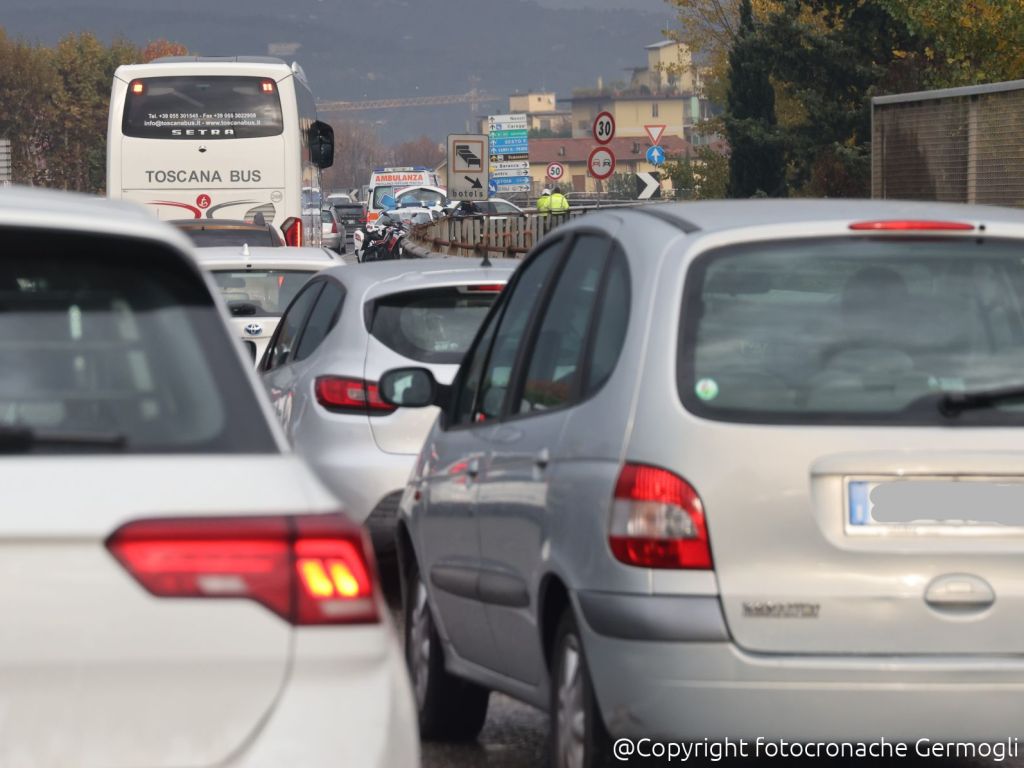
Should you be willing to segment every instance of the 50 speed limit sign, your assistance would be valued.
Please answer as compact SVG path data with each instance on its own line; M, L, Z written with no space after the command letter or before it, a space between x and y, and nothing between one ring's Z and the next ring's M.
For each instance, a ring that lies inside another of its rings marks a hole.
M595 139L598 143L603 145L609 143L614 136L615 130L615 121L613 115L607 111L603 111L598 114L593 123L592 132Z
M552 162L547 166L546 173L547 177L554 181L560 181L564 175L565 170L563 164L556 162Z

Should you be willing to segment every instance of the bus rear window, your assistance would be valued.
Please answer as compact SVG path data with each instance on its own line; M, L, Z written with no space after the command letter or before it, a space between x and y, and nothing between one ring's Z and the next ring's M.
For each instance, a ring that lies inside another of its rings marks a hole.
M138 78L129 83L122 124L123 135L131 137L167 139L200 139L253 138L280 135L283 131L283 119L277 85L272 79L255 77L202 76Z

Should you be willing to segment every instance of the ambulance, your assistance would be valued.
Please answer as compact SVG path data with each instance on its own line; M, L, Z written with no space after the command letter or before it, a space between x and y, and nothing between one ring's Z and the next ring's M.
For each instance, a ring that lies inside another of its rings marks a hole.
M389 167L376 169L371 172L370 182L367 197L367 210L366 215L368 224L376 221L382 210L382 199L386 196L394 197L404 188L416 186L428 186L441 187L438 174L427 167L413 166L415 167Z

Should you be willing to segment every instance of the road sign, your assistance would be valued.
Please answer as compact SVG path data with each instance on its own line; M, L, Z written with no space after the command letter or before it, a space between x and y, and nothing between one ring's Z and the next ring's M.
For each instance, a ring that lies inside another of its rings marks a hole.
M499 196L510 193L517 192L531 192L531 186L528 182L522 184L498 185L495 190L494 195Z
M506 179L516 177L529 177L529 165L527 164L524 168L496 170L492 167L490 173L490 177L494 179Z
M520 171L519 175L526 175L529 171L529 162L525 160L512 161L491 162L491 170L492 174L501 171Z
M547 178L557 182L563 178L565 171L564 167L561 163L553 162L547 166L546 173Z
M646 153L646 161L656 166L662 165L665 161L665 153L662 147L655 145L656 146L649 147Z
M488 186L489 196L495 196L497 193L497 185L494 180L489 180Z
M514 130L528 130L528 118L524 112L519 114L493 115L488 117L489 130L493 131Z
M500 176L492 174L491 179L497 185L499 189L512 185L517 185L528 184L530 181L530 176Z
M482 134L449 134L447 145L448 175L448 193L450 198L460 200L485 200L488 196L489 183L488 174L488 164L485 160L488 156L488 143L487 136Z
M602 111L597 116L594 121L592 128L592 132L595 140L600 144L606 144L610 142L614 136L615 130L615 121L613 116L610 112Z
M653 145L658 145L666 127L666 125L662 124L660 125L645 125L644 128Z
M638 191L638 199L643 200L661 197L660 178L660 174L654 173L641 172L636 174Z
M492 153L490 156L490 160L492 165L503 162L519 161L528 160L528 152L511 152L509 153Z
M606 179L611 176L614 172L616 162L614 154L610 148L606 147L596 147L590 154L588 161L588 166L593 177L600 180Z

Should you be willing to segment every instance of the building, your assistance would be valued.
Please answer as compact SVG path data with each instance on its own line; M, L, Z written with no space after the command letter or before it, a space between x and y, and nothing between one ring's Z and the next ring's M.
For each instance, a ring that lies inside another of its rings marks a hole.
M590 137L594 119L605 110L613 115L616 125L616 136L641 138L647 135L645 125L665 125L665 136L675 136L694 142L698 141L692 126L713 115L713 108L701 94L700 72L693 64L690 52L685 45L670 40L646 46L648 61L647 66L633 69L629 85L605 87L599 78L597 89L575 90L571 103L572 137L577 138Z
M528 129L532 131L550 132L556 134L569 132L571 112L567 109L559 109L556 94L552 92L535 92L531 91L524 94L512 94L508 100L508 114L526 114ZM481 133L489 133L489 128L486 116L478 116Z
M556 185L546 175L548 165L555 162L562 164L565 169L565 174L558 184L565 191L588 193L603 192L607 190L607 182L601 182L589 174L588 163L590 154L597 144L590 136L583 138L563 138L531 139L530 144L530 169L533 194L537 194L543 187ZM646 154L651 144L645 135L643 139L623 137L615 138L607 145L616 157L615 174L630 174L659 171L658 167L646 161ZM677 136L663 136L659 143L669 156L685 155L693 152L692 145ZM670 184L662 184L665 191L671 189Z

